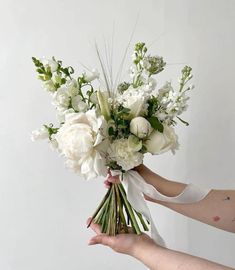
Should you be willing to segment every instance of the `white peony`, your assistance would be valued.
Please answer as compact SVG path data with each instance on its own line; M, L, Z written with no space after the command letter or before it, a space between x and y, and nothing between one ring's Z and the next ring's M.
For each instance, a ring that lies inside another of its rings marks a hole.
M123 170L127 171L141 164L143 160L143 154L135 150L136 146L135 144L135 147L130 147L130 143L128 139L121 138L114 141L110 146L107 151L111 160L116 161L118 165L122 167Z
M107 146L107 140L105 140L106 132L106 123L103 117L97 116L95 110L90 110L85 113L83 112L77 113L73 113L65 115L65 122L59 130L55 137L58 144L58 147L61 152L67 159L66 163L70 168L84 176L87 180L101 175L106 176L107 174L107 169L105 165L106 162L104 156Z
M41 129L35 130L33 131L31 135L31 140L34 141L46 139L50 138L49 137L48 129L44 126L40 128Z
M130 129L131 133L135 135L139 138L141 139L146 137L149 136L153 129L152 128L150 123L143 117L139 116L132 119L130 123Z
M164 129L163 133L162 133L158 131L153 131L147 139L145 143L145 145L147 149L147 151L153 154L161 154L170 150L174 153L175 150L178 149L178 138L173 128L166 125L164 125Z

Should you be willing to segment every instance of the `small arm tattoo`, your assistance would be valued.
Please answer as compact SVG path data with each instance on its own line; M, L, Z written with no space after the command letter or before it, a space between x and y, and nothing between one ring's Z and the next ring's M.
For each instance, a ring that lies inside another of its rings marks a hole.
M230 200L230 197L228 195L227 197L223 199L223 201Z
M213 221L218 222L221 218L218 216L214 216L213 219Z

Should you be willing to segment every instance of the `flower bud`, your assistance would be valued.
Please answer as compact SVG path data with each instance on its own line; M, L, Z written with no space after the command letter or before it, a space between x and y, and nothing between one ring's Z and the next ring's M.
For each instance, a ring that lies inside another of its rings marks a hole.
M101 113L104 117L106 120L107 121L111 118L110 116L110 112L108 102L108 93L106 92L97 91L97 96L101 112Z
M149 136L153 129L152 128L150 123L143 117L136 117L132 119L130 123L130 129L131 133L137 136L138 138L142 139L148 136Z

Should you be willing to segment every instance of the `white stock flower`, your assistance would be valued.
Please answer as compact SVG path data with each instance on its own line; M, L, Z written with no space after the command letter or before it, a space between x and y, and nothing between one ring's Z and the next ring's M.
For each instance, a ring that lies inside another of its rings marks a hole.
M169 126L165 125L164 126L164 130L162 134L161 132L154 130L147 139L145 143L145 145L147 149L147 151L153 154L161 154L170 150L174 153L175 150L178 149L178 138L173 128Z
M141 139L146 137L149 136L153 129L152 128L150 123L143 117L139 116L132 119L130 123L130 129L131 133L135 135L139 138L141 138Z
M90 82L96 79L98 79L100 74L99 73L97 69L93 69L92 71L87 73L88 72L84 73L84 79L88 82Z
M154 89L155 91L155 89L157 85L157 83L155 79L150 77L150 78L147 79L145 83L145 90L148 91L152 92Z
M84 176L85 179L89 179L94 178L101 175L106 176L107 172L107 169L105 165L106 162L104 156L107 146L107 140L105 140L106 130L106 123L103 117L97 116L95 110L90 110L85 113L84 112L67 114L65 117L65 122L59 130L55 137L58 143L58 147L61 152L67 159L66 163L70 168Z
M48 129L44 126L40 128L40 129L32 131L31 136L31 140L34 141L46 139L50 138L49 137Z
M130 147L129 140L127 139L122 138L114 141L113 142L108 149L108 153L111 160L116 161L118 165L122 167L123 170L127 171L141 164L143 160L143 154L137 151L136 151L135 147Z

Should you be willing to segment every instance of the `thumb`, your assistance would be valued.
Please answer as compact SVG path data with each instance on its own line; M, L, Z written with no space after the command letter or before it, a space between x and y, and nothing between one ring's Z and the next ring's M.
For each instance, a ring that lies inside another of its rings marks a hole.
M101 244L107 246L111 247L111 249L114 244L114 240L115 241L114 237L102 234L98 235L97 235L90 239L89 243L87 244L92 245Z

